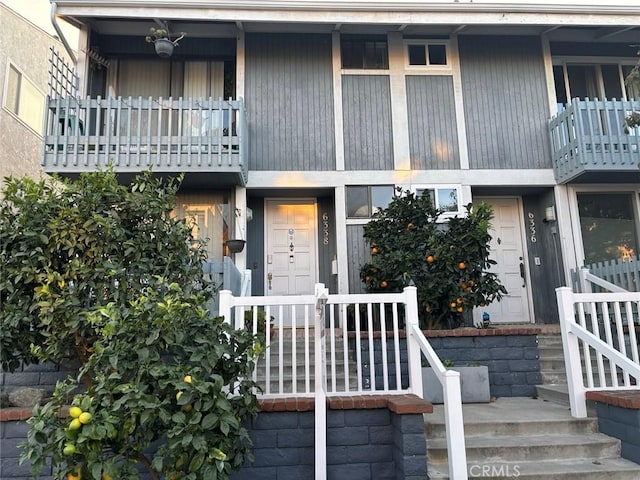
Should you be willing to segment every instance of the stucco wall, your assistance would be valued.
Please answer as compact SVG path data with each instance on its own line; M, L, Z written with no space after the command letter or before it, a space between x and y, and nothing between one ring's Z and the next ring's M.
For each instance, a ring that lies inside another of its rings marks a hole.
M48 90L50 47L53 45L59 52L64 53L61 43L5 6L0 4L0 25L2 25L2 35L0 39L0 92L2 96L0 106L0 179L10 175L15 176L28 175L38 179L42 171L40 166L42 143L40 132L35 132L5 108L5 87L9 63L13 64L33 83L45 94Z

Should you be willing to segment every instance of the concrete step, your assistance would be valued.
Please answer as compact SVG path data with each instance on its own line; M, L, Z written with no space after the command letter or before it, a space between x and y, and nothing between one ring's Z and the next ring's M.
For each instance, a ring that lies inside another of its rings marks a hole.
M558 405L569 408L570 404L568 392L568 387L566 383L540 385L536 386L538 397L538 399ZM587 403L587 413L589 417L596 417L595 403L588 400Z
M565 371L545 371L541 370L542 384L548 385L549 384L567 384L567 379Z
M577 460L527 461L509 462L498 462L490 460L470 465L468 470L469 478L485 478L493 480L512 479L516 478L522 480L638 480L640 476L640 466L631 462L617 458L591 460L587 459ZM444 480L449 478L447 471L437 467L430 467L428 477L432 480L440 479Z
M584 479L589 480L617 480L640 479L640 465L619 458L620 442L616 439L597 433L597 419L572 419L567 407L540 400L525 398L500 398L496 401L486 404L464 404L463 409L469 478L486 478L497 479L516 478L534 480ZM448 479L446 443L443 406L435 405L433 414L425 416L429 479Z
M466 449L468 463L474 464L481 463L488 458L499 458L513 462L535 460L589 458L610 458L618 456L620 451L620 442L616 439L600 434L558 434L554 433L542 434L538 433L519 436L474 436L466 437ZM429 442L428 457L430 463L438 464L447 462L446 439L434 439Z

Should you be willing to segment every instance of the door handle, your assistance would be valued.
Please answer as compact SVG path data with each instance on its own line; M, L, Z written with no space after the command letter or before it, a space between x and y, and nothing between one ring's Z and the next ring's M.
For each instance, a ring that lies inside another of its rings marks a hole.
M272 280L273 276L271 272L270 271L267 275L268 285L268 289L271 290L272 288Z
M524 283L525 277L525 267L523 262L520 262L519 266L520 270L520 274L523 280L523 288L525 285L525 281Z

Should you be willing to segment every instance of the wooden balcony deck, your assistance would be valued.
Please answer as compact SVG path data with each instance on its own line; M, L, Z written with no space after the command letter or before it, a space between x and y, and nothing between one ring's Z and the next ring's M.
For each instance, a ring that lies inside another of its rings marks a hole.
M552 157L556 180L562 184L573 182L588 183L600 182L613 183L636 182L640 180L640 128L625 132L624 119L629 113L640 110L640 101L604 100L574 100L563 110L550 120L549 127L551 138Z
M214 174L217 183L246 185L248 170L246 155L246 115L242 100L185 99L128 97L88 98L59 97L48 100L42 164L46 172L67 175L111 167L118 173L131 174L149 169L159 174L185 173L202 175Z

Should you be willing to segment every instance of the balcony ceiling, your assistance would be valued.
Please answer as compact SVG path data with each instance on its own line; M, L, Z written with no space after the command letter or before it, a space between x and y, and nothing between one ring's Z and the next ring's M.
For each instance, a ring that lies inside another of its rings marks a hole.
M400 31L407 36L448 36L454 33L461 35L527 35L538 36L546 33L551 41L614 43L640 43L640 26L617 25L611 26L535 25L478 25L456 24L425 25L411 24L362 24L352 23L344 24L322 23L280 22L241 22L203 21L198 22L163 18L158 21L167 22L172 32L187 32L189 37L194 38L224 37L235 38L240 28L246 32L317 33L330 33L334 31L353 34L383 34L395 31ZM95 31L104 35L134 35L146 36L150 27L159 26L154 19L90 18L81 17L76 20L89 25Z

